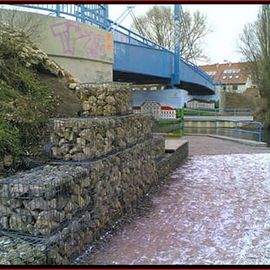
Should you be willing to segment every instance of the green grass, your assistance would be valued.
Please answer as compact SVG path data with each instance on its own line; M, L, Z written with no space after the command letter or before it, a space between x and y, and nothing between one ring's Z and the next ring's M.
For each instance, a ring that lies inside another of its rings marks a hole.
M156 125L161 126L159 127L165 126L172 125L176 124L175 125L179 124L179 120L167 120L164 119L156 121Z
M184 130L182 129L178 129L180 130L176 130L172 132L169 132L168 135L167 133L165 137L168 138L179 138L183 136L184 134Z
M4 157L7 154L11 154L15 160L24 154L26 148L33 145L37 140L37 138L42 126L44 127L54 106L55 99L52 95L52 92L46 84L40 81L36 70L25 66L25 64L18 57L19 52L16 51L16 46L9 46L9 42L13 39L3 38L0 41L0 128L0 159Z

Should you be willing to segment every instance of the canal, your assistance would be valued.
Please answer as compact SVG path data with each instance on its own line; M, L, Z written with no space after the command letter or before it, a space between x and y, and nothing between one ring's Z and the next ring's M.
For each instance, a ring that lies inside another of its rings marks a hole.
M255 130L241 130L239 129L237 130L233 128L218 128L198 127L185 127L184 130L184 134L205 134L218 135L231 137L243 139L250 140L258 141L259 135L251 132ZM263 129L262 132L262 141L267 143L268 147L270 144L270 133ZM252 131L250 132L247 131Z

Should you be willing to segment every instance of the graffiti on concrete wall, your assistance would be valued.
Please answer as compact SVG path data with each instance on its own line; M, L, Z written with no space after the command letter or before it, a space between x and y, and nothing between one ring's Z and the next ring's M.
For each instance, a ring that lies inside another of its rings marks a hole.
M111 34L107 33L100 33L99 31L91 29L90 27L84 27L76 22L68 21L63 22L55 23L50 26L53 36L61 43L62 53L72 56L76 55L81 49L85 55L90 58L99 58L105 54L112 54L113 42Z

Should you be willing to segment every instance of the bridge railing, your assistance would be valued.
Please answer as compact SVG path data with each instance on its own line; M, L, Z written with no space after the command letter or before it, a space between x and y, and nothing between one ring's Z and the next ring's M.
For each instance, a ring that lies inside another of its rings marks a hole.
M52 16L63 17L67 19L73 19L87 24L96 25L102 28L106 29L108 25L107 18L108 11L107 10L107 6L103 4L46 4L13 4L12 7L16 6L20 8L25 11L26 10L37 10L42 11L42 14L46 14ZM10 6L12 5L7 5Z
M114 34L115 40L132 44L150 47L166 51L173 54L173 52L172 52L166 48L161 46L154 42L153 42L137 33L126 28L113 22L113 21L109 20L111 26L115 25L116 26L116 30L114 30ZM179 58L192 69L199 74L209 82L214 84L214 81L212 77L206 73L200 68L190 61L182 57Z
M123 26L116 23L109 19L108 18L109 25L110 23L110 28L109 28L114 34L115 40L117 41L124 42L132 44L144 46L151 47L158 49L168 51L169 53L169 50L148 39L133 31Z
M137 33L114 22L108 18L108 9L107 5L103 4L37 4L14 4L11 6L17 6L26 9L39 10L53 16L63 17L69 19L74 19L81 22L88 24L96 25L104 29L108 30L113 31L114 37L116 41L124 42L137 45L151 47L157 49L166 51L173 54L173 52L142 36ZM181 60L209 82L214 84L212 77L207 74L201 69L193 63L181 57Z
M193 70L199 74L209 82L213 84L215 84L213 78L205 72L199 67L190 61L182 57L180 59L186 64L193 69Z

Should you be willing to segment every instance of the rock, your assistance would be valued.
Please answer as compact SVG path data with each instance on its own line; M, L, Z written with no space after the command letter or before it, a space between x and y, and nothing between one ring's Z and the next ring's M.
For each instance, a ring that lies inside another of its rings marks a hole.
M62 140L61 138L58 144L60 146L62 146L68 142L66 139L62 138Z
M68 152L71 154L80 153L82 150L82 148L76 145Z
M91 96L88 98L88 102L90 105L94 105L96 103L97 99L95 96Z
M70 186L70 190L72 193L73 194L80 195L82 193L82 189L80 185L74 184Z
M109 104L110 105L115 105L116 102L114 97L112 96L108 96L107 98L106 96L105 102Z
M76 203L81 209L84 205L85 207L85 202L83 198L79 195L72 195L71 198L71 202L74 203Z
M0 219L0 228L7 229L9 229L8 217L4 216L1 216Z
M57 228L57 227L59 224L53 220L52 219L52 213L48 211L42 211L38 216L35 224L34 226L36 230L37 228L36 232L41 232L42 234L46 234L50 233L53 229Z
M58 158L62 156L62 151L60 147L53 147L51 148L52 154L52 156Z
M23 183L15 183L17 184L13 184L10 188L10 195L14 197L17 196L21 195L28 192L28 188L25 184L24 186Z
M14 213L10 216L9 221L9 225L10 229L22 231L27 231L27 225L32 222L32 215L24 216L20 214L16 214Z
M85 146L86 144L86 140L82 138L78 137L80 138L76 138L78 139L76 140L78 145L81 146Z
M77 161L81 161L86 159L86 155L83 153L75 153L77 154L73 154L71 158L73 159L71 160Z
M31 210L45 210L56 209L57 205L56 199L53 199L49 201L42 198L37 198L30 201L31 202L24 201L25 208Z
M89 111L91 108L91 104L90 106L89 102L85 101L82 103L82 107L84 111Z
M76 83L70 83L69 86L69 88L73 90L76 89L77 85Z
M11 167L13 164L13 159L12 155L8 154L6 154L5 156L4 154L3 163L5 167Z

